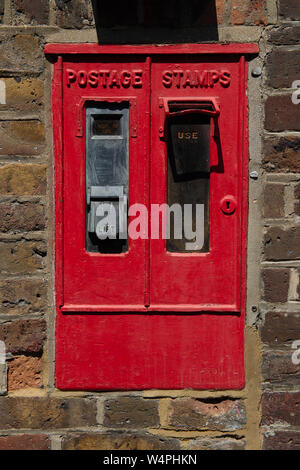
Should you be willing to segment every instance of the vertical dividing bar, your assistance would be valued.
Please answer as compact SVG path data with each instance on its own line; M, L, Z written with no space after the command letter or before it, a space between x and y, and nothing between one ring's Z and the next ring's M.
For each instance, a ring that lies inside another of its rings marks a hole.
M145 153L144 151L145 159L145 193L146 205L148 209L148 239L145 240L145 294L144 298L145 306L148 307L150 306L150 262L150 247L151 235L150 231L151 227L151 218L150 195L150 182L151 160L151 117L150 113L151 107L151 58L148 56L146 59L146 82L148 94L148 99L146 111L146 117L145 121L146 129L148 129L147 138L145 141ZM149 160L147 157L149 154Z
M56 287L56 304L59 308L64 304L63 291L63 287L64 283L63 278L64 252L63 248L64 236L64 222L63 224L64 216L63 194L64 176L63 147L63 61L62 56L58 56L57 62L54 66L54 72L52 86L52 104L53 126L55 161L54 167L55 169L55 237L56 251L55 271L56 277L55 281Z

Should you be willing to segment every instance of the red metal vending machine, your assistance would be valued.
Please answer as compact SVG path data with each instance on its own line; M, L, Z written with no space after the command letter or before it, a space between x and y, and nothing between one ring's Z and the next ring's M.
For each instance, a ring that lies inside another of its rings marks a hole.
M244 385L244 335L248 191L247 88L247 58L259 50L254 44L131 46L102 46L90 44L48 44L45 48L46 55L54 57L53 86L53 116L55 159L56 295L56 385L63 390L117 390L168 389L241 389Z

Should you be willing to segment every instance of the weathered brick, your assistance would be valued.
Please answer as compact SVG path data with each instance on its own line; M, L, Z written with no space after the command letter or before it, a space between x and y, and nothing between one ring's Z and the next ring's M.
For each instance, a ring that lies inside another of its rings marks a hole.
M285 346L290 348L293 341L300 339L300 313L294 312L267 312L265 317L265 321L261 329L261 337L263 342L272 347L281 347Z
M288 298L289 285L290 273L289 269L279 268L268 268L263 270L263 278L264 288L263 297L265 301L270 302L286 302Z
M279 14L286 19L296 20L300 20L300 5L299 0L279 0Z
M279 227L270 227L265 235L264 250L265 259L269 260L292 260L300 258L300 227L295 226L285 230Z
M276 423L289 424L295 426L300 426L300 392L264 392L262 396L262 420L263 424L270 425Z
M16 77L14 78L1 78L0 80L4 81L5 85L6 95L6 104L0 104L0 111L8 110L13 111L20 111L18 112L27 111L36 111L42 106L43 92L43 81L39 79L31 78L22 78Z
M115 428L115 427L136 428L155 427L159 425L158 404L158 400L150 400L137 397L121 397L117 399L106 400L104 410L105 408L104 424L105 426Z
M47 24L49 17L49 0L12 0L12 10L13 14L11 24L15 25L24 24Z
M22 164L16 163L14 164L10 164L0 167L0 195L7 196L12 196L45 195L46 191L46 165L40 164Z
M4 342L6 347L6 352L9 352L13 354L30 354L41 355L46 337L46 322L42 319L33 319L29 320L18 320L0 323L0 340Z
M63 438L62 445L62 450L143 450L175 450L180 449L180 445L178 439L170 439L160 436L156 436L143 432L136 432L132 433L128 432L118 432L114 432L82 434L74 434Z
M55 0L56 8L56 22L59 27L68 29L73 28L80 29L85 26L94 26L94 21L92 3L88 0Z
M296 431L269 431L264 435L263 442L263 450L300 450L300 432Z
M300 49L295 50L291 50L284 48L274 48L267 57L266 63L267 73L267 85L274 88L291 88L294 81L299 79L300 73Z
M263 214L265 218L277 218L284 217L284 192L285 188L284 185L278 184L266 184L264 192L264 201Z
M198 438L189 442L187 446L187 450L245 450L245 440L240 438L226 438L220 437L216 438L212 438L206 437L208 438Z
M23 240L18 242L10 241L0 242L0 248L1 270L3 274L26 274L36 272L44 268L45 266L45 257L47 253L46 243L44 242L27 241Z
M294 205L294 209L295 215L300 216L300 183L298 183L295 187L294 195L296 200Z
M271 30L268 35L268 41L274 45L298 45L300 41L300 24L283 24L281 27Z
M5 395L7 392L7 364L5 363L1 363L0 361L0 395ZM3 353L2 350L1 353ZM3 361L3 358L2 359Z
M0 436L0 450L50 450L51 443L49 437L45 435L26 435L20 435Z
M42 379L42 359L39 357L22 356L18 356L9 361L8 366L8 391L10 391L28 388L41 388L43 384Z
M27 121L4 121L0 122L0 139L1 143L0 150L0 155L38 155L43 152L45 145L45 131L44 124L37 120L29 120Z
M44 281L37 279L20 279L14 280L7 279L0 281L0 314L25 314L37 312L42 312L45 310L46 302L46 285Z
M237 400L224 399L208 400L198 400L187 398L179 398L171 401L168 410L168 425L180 430L203 430L226 431L231 431L243 428L246 422L245 412L245 408L243 403Z
M282 137L273 137L267 136L264 141L264 149L263 151L264 155L263 164L264 168L268 171L293 172L300 172L300 138L296 136Z
M38 37L29 33L16 34L10 35L6 33L0 33L0 75L3 70L11 72L18 71L31 72L36 72L38 73L43 71L44 56L43 51L40 45L40 41Z
M268 351L263 354L262 371L263 377L265 381L273 385L287 386L290 387L299 385L300 381L300 369L298 365L293 364L292 360L292 356L293 350L288 351Z
M6 233L11 232L15 233L27 231L39 231L45 229L45 221L44 206L39 203L28 202L24 203L10 202L0 203L0 232Z
M266 0L232 0L232 13L231 18L232 24L237 25L258 25L267 23L267 9Z
M5 0L0 0L0 24L1 24L3 20L4 8Z
M52 429L94 426L96 425L96 413L97 413L95 400L90 399L78 398L63 399L44 397L0 397L0 429Z
M277 132L282 131L288 130L293 131L300 131L300 107L292 103L291 94L286 95L272 95L267 98L265 105L265 128L269 131Z

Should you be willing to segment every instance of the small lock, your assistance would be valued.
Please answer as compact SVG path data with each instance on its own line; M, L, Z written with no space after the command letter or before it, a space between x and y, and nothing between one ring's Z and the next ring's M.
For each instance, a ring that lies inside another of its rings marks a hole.
M221 204L220 206L223 213L229 215L233 214L236 210L237 206L236 199L231 195L227 195L221 200Z

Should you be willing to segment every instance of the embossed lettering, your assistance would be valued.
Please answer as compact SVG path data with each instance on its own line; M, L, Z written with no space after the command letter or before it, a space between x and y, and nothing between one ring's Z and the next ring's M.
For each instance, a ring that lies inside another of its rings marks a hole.
M183 70L176 69L172 71L169 70L162 73L162 83L164 87L169 88L173 86L179 88L183 87L184 88L188 87L193 88L203 88L214 87L218 84L224 87L228 87L231 82L231 75L229 71L225 70L217 71L219 70L205 70L201 71L197 70L189 70L191 69Z
M172 85L173 79L173 73L169 71L165 71L163 74L163 77L162 82L165 87L170 87Z
M124 71L122 72L121 73L120 78L122 86L126 88L130 86L131 80L131 73L128 71Z
M67 85L69 88L72 82L73 84L76 80L76 73L75 71L71 69L67 69L66 71L67 75Z
M196 71L198 82L198 86L203 87L208 87L208 73L207 71L199 72L198 70Z
M80 87L86 87L87 83L87 72L83 70L82 70L78 72L78 83Z
M192 72L190 70L186 70L184 73L183 81L182 85L184 88L188 86L190 87L194 87L195 82L194 81Z
M143 83L142 81L143 71L141 70L135 70L134 72L133 70L132 86L136 88L138 88L142 87Z
M92 71L88 73L88 84L92 87L97 87L98 85L99 80L98 77L98 72L96 71Z
M209 72L209 81L210 87L214 87L215 84L218 83L220 74L219 73L218 71L214 70L213 70Z
M181 86L181 79L183 76L184 72L181 70L177 70L173 72L173 73L175 80L176 81L174 81L177 88L180 88Z
M220 84L225 87L228 87L230 84L231 80L231 76L230 72L226 70L222 70L221 73L220 80Z
M120 87L120 82L118 74L119 73L115 70L114 69L111 73L110 80L110 85L109 85L112 89L114 86L119 87Z

